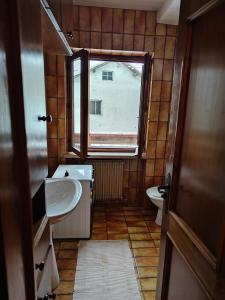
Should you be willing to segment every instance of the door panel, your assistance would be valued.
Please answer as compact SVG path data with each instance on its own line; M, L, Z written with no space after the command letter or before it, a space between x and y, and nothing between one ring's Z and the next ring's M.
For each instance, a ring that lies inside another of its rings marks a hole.
M192 1L182 0L181 5L180 30L178 41L178 54L176 60L176 66L173 101L173 107L177 108L179 114L173 114L170 123L170 128L176 129L174 139L169 141L169 145L175 145L174 151L170 156L168 163L167 171L172 172L172 182L168 202L168 211L164 212L161 244L160 265L157 299L185 299L188 294L188 299L225 299L225 271L224 267L225 245L225 197L223 189L225 178L225 58L225 29L224 25L225 15L225 1L210 1L201 7L201 1ZM174 156L173 166L171 169L171 160ZM199 10L192 10L197 6Z
M31 209L31 203L29 183L29 175L26 144L26 138L23 103L23 93L21 75L21 67L19 57L18 43L19 37L20 18L18 14L18 1L7 0L9 1L0 1L0 241L1 252L0 265L0 298L6 300L24 299L35 300L35 289L33 263L33 239ZM33 6L27 1L28 8L31 15Z
M205 295L196 279L193 274L185 263L175 247L174 246L172 250L171 265L170 280L169 284L168 295L168 299L171 300L206 300L208 299Z
M225 49L225 29L224 25L225 13L225 4L200 17L193 22L190 76L187 101L186 119L184 131L178 192L177 212L191 227L199 236L206 245L214 254L218 253L219 242L224 219L225 204L224 197L224 180L225 160L224 156L225 142L225 86L224 82L225 74L225 61L224 57ZM215 55L214 49L217 49L217 54Z
M27 142L30 174L31 196L33 197L48 173L47 162L47 140L46 121L39 121L37 117L46 115L44 72L44 67L42 41L42 34L40 8L40 2L31 1L33 6L32 16L30 10L30 5L25 5L26 1L19 1L19 12L21 16L21 35L20 39L21 51L20 55L22 71L23 83L24 105L26 126Z

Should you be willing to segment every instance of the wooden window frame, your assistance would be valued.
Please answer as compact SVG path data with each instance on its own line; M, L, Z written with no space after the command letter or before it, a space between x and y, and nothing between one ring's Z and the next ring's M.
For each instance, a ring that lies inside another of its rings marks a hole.
M84 159L91 156L88 152L96 153L94 152L107 153L119 153L127 153L129 157L132 153L140 158L143 157L146 152L146 140L148 117L148 113L150 90L151 77L152 55L146 52L141 55L134 55L133 51L131 55L125 54L120 54L92 53L88 53L88 50L82 49L77 52L71 57L68 58L67 63L68 81L67 79L68 101L68 140L68 149ZM89 77L89 60L106 60L114 62L144 63L144 68L142 74L140 99L138 133L138 152L133 147L127 148L114 148L108 147L94 148L88 147L88 119L89 115L88 108L89 95L88 91ZM81 143L83 143L82 151L78 152L73 146L72 142L74 113L73 112L73 92L72 88L73 84L72 69L72 61L77 58L77 53L81 52L81 51L86 54L82 56L88 61L82 63L81 68L81 76L84 83L81 87L81 98L83 102L81 117Z

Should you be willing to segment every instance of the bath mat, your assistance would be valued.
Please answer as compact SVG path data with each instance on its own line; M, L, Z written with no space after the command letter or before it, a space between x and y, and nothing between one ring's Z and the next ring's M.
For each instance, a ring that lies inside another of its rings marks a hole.
M133 260L130 248L129 247L128 241L95 241L81 241L78 252L78 257L75 281L75 286L73 300L140 300L141 298L135 272Z

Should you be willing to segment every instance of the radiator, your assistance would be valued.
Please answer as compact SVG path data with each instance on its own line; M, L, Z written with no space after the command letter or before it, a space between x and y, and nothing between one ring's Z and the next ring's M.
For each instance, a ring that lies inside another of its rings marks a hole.
M99 200L107 200L122 199L123 197L123 173L124 163L123 161L103 160L101 161L93 161L91 162L94 167L95 188L94 189L94 199Z

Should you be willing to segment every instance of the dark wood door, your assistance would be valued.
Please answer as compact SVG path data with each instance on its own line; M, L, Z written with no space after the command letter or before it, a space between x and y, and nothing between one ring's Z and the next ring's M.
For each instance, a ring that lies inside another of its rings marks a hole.
M225 40L225 1L193 1L183 0L181 4L181 11L175 74L174 91L172 109L172 117L170 127L169 144L171 153L167 168L167 176L170 171L172 175L171 189L165 206L162 236L159 278L158 284L157 299L186 300L225 299L225 196L224 192L225 174Z
M5 300L26 299L35 300L35 291L33 261L33 251L32 216L29 180L29 172L27 155L25 122L24 117L23 92L20 60L18 47L15 47L19 38L19 21L17 1L10 1L0 1L0 298ZM29 14L32 14L32 6L28 0L27 2L30 8Z
M21 63L21 72L23 87L24 108L27 144L29 162L30 178L31 196L33 197L41 185L44 179L48 175L47 158L47 132L46 121L39 121L38 118L46 115L45 87L44 76L44 62L43 57L42 34L40 5L39 1L32 1L20 0L18 3L18 10L20 21L20 34L17 46L20 51L19 52Z

